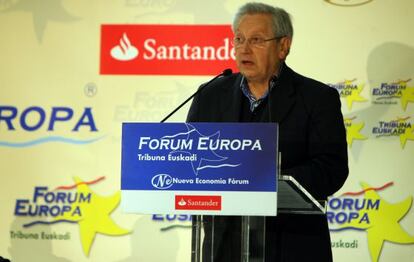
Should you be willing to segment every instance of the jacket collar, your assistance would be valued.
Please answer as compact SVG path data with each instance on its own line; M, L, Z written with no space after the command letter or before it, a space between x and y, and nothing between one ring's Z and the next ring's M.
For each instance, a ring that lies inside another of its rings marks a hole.
M243 77L240 73L238 73L236 79L233 83L231 87L226 89L222 97L220 106L223 112L222 119L223 122L239 122L241 106L243 95L240 85Z
M271 116L272 122L281 123L291 109L295 102L294 98L295 88L294 81L296 73L286 65L284 65L283 69L278 77L274 86L269 95L271 111ZM240 113L243 96L240 86L242 79L242 75L239 73L236 78L231 87L226 89L222 96L220 107L223 114L221 118L223 122L238 122L240 117Z
M279 77L276 81L276 83L273 89L270 94L270 98L271 114L272 122L281 123L287 115L293 106L295 102L295 97L294 95L296 91L296 87L294 82L296 77L296 73L292 70L286 65L285 65Z

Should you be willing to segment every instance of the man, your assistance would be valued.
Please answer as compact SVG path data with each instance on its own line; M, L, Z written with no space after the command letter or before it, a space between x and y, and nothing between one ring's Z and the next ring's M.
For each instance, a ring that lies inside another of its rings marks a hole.
M342 186L348 176L347 151L346 138L339 96L336 90L316 81L297 74L284 63L289 53L293 34L293 30L289 14L282 9L259 3L248 3L241 7L235 17L233 25L236 60L240 73L220 78L202 90L195 98L189 111L187 122L277 122L279 126L279 149L282 159L281 164L282 174L291 175L318 200L325 200ZM332 261L332 256L329 232L326 215L292 215L280 214L276 217L266 217L265 261ZM203 261L240 261L240 217L214 217L214 224L217 229L214 235L205 234L204 242ZM213 258L206 250L211 250L211 243L214 243ZM207 225L212 221L213 217L207 217Z

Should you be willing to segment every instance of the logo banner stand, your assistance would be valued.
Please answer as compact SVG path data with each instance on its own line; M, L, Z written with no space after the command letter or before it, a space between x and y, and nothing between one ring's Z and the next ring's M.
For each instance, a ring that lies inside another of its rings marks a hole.
M278 168L278 128L276 123L124 123L122 133L121 189L122 195L121 208L127 213L154 214L182 214L193 215L191 254L191 261L212 261L224 246L228 245L227 239L240 239L240 246L231 248L240 251L240 261L264 261L266 252L265 237L265 216L275 216L279 213L314 214L326 213L324 204L319 203L290 176L280 176Z

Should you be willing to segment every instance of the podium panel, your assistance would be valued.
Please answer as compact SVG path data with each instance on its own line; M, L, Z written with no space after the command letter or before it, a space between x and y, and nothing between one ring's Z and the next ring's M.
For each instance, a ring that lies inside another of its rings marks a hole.
M277 196L277 129L276 123L123 123L121 175L121 190L122 198L121 207L125 212L147 214L226 215L252 215L271 216L276 214Z

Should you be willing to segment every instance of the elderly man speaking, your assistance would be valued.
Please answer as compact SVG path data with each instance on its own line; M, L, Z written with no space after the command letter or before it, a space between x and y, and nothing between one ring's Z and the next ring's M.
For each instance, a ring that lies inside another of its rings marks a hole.
M277 122L279 126L279 150L282 156L281 166L282 174L292 175L317 200L324 200L342 187L348 175L348 165L346 137L339 95L336 90L322 83L298 74L286 65L285 61L290 51L293 34L293 29L289 14L283 9L259 3L248 3L241 7L235 17L233 25L234 37L233 43L235 48L237 65L240 72L216 80L202 90L195 98L189 111L187 121L192 122ZM326 215L305 215L279 214L275 217L266 217L265 250L265 261L332 261L331 243ZM240 217L214 217L216 230L215 234L206 234L203 240L203 261L241 261ZM212 257L210 252L214 242Z

